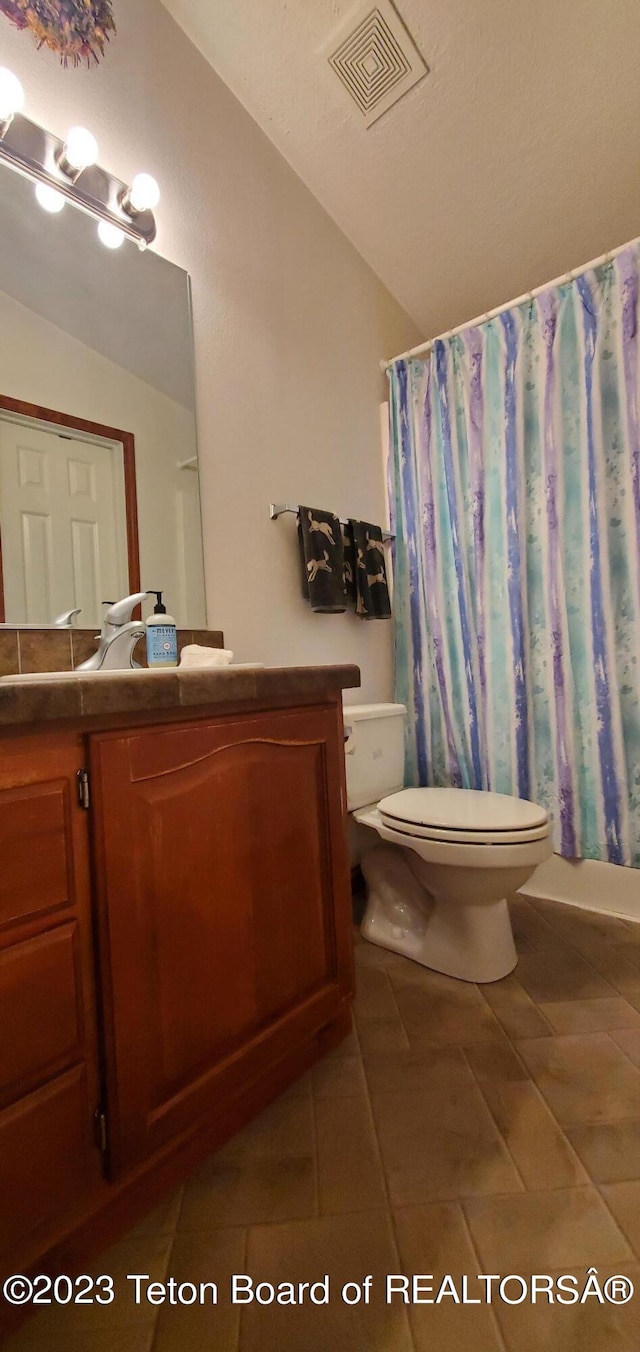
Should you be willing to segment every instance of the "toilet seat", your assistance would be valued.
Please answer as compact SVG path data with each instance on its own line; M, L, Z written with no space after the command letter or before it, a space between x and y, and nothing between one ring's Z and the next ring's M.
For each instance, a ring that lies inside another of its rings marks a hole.
M550 826L547 814L539 805L507 795L486 791L452 788L419 788L406 789L382 799L377 806L382 822L394 832L423 839L462 845L516 845L543 839L549 835Z

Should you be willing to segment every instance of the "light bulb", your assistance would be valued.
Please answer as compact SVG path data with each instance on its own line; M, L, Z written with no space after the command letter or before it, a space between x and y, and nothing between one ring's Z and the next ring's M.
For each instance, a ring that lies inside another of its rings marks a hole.
M0 67L0 121L6 121L21 109L24 103L24 93L22 85L16 76L6 67Z
M62 211L65 205L65 199L63 195L55 189L43 183L37 183L35 190L35 195L41 207L50 213L56 214Z
M98 227L98 235L102 243L108 248L114 250L119 248L124 241L125 237L122 231L116 226L106 221L100 221Z
M135 177L128 195L128 201L135 212L141 212L155 209L160 199L160 190L155 178L142 172Z
M81 171L96 162L98 155L98 146L95 137L86 129L80 126L74 126L68 131L64 146L63 155L66 162L73 170Z

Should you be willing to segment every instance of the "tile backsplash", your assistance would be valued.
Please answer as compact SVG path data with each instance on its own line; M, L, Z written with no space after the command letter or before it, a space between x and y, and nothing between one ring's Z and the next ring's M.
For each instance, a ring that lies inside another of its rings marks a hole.
M63 628L18 628L0 628L0 676L51 671L70 671L96 651L95 629ZM195 643L206 646L219 648L225 646L222 631L177 629L179 651L188 644ZM142 666L147 666L144 640L140 640L134 652L135 660Z

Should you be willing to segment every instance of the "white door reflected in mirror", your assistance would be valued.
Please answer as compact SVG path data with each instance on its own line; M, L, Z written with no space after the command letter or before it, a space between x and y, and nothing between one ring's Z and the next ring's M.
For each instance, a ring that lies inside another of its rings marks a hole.
M80 609L82 627L100 625L103 600L122 595L128 586L125 508L122 445L78 439L32 423L17 423L0 414L0 527L4 553L12 565L5 569L4 586L7 622L47 625L72 602Z

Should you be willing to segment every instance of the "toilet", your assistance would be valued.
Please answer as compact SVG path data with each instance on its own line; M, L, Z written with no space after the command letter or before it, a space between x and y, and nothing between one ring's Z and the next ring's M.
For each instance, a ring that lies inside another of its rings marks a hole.
M514 969L517 960L506 897L523 886L552 851L551 828L546 811L532 802L493 792L453 788L403 788L405 706L396 703L344 707L345 756L348 808L353 820L379 837L372 847L367 843L360 863L369 892L361 932L367 940L452 977L476 983L496 982Z

